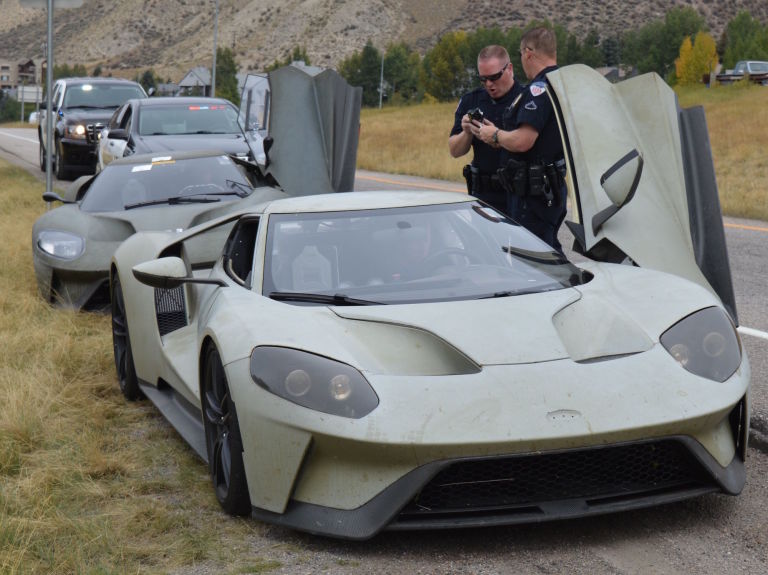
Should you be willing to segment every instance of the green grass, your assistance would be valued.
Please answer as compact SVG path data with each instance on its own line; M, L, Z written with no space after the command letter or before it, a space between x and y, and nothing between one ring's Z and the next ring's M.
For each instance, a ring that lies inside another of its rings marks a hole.
M46 208L40 197L44 186L29 174L0 160L0 229L4 230L0 250L0 406L0 551L0 574L165 573L208 561L235 571L242 565L246 572L266 572L277 567L273 558L255 556L246 545L236 557L229 555L230 541L246 541L265 528L256 521L233 519L221 512L210 485L207 469L148 402L126 403L118 389L113 360L109 317L50 308L38 295L32 267L31 230L33 222Z

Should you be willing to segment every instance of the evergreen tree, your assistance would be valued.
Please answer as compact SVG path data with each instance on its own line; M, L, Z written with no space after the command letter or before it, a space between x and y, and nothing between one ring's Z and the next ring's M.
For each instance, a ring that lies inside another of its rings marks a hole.
M216 91L215 96L227 99L237 106L240 104L240 94L238 89L237 74L238 67L231 49L227 48L217 48Z
M721 49L724 67L731 69L738 60L768 60L768 26L763 26L747 12L741 12L728 23L722 39Z

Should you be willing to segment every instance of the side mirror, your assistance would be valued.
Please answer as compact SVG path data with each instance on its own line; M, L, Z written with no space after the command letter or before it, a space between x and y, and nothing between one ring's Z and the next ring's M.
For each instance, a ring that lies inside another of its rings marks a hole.
M113 139L126 141L130 138L128 132L124 129L115 128L106 132L106 137Z
M613 205L608 207L594 215L592 219L592 228L595 235L605 223L633 198L639 183L644 163L642 157L637 150L633 149L607 170L601 177L600 183Z
M74 201L68 200L60 196L54 192L44 192L42 195L42 199L47 202L52 202L56 201L61 202L64 204L68 204L75 203Z
M155 93L155 89L154 87L150 87L147 92L150 97L154 95Z
M162 289L174 289L186 283L211 284L221 286L226 286L227 284L221 280L216 279L196 278L187 275L186 265L180 257L164 257L157 259L148 261L134 266L132 271L135 278L141 283L150 287Z

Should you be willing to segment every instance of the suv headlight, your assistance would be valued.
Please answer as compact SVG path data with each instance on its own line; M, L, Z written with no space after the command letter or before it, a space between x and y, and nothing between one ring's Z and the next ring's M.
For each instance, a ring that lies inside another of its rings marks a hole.
M64 259L75 259L81 256L84 250L85 245L85 241L81 236L66 232L49 230L45 230L39 233L37 240L37 246L44 252L52 256Z
M697 375L720 382L727 380L738 368L741 362L741 343L734 325L724 311L716 306L696 312L684 318L663 333L660 340L665 349L688 371Z
M76 139L86 139L86 129L84 125L80 124L76 124L72 125L68 125L66 128L66 133L69 138Z
M378 397L368 382L359 371L349 365L314 354L289 348L266 346L261 346L254 349L251 355L250 364L251 377L258 385L276 395L297 404L321 412L356 419L362 418L378 406Z

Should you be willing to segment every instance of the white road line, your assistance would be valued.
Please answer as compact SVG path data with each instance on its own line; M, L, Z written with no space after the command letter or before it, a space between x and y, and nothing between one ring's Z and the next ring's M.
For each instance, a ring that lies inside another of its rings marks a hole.
M33 139L15 135L2 130L0 130L0 134L1 134L8 137L17 139L36 144L38 143L38 139Z
M737 331L743 335L748 335L768 340L768 333L758 330L750 328L743 326L738 326Z

